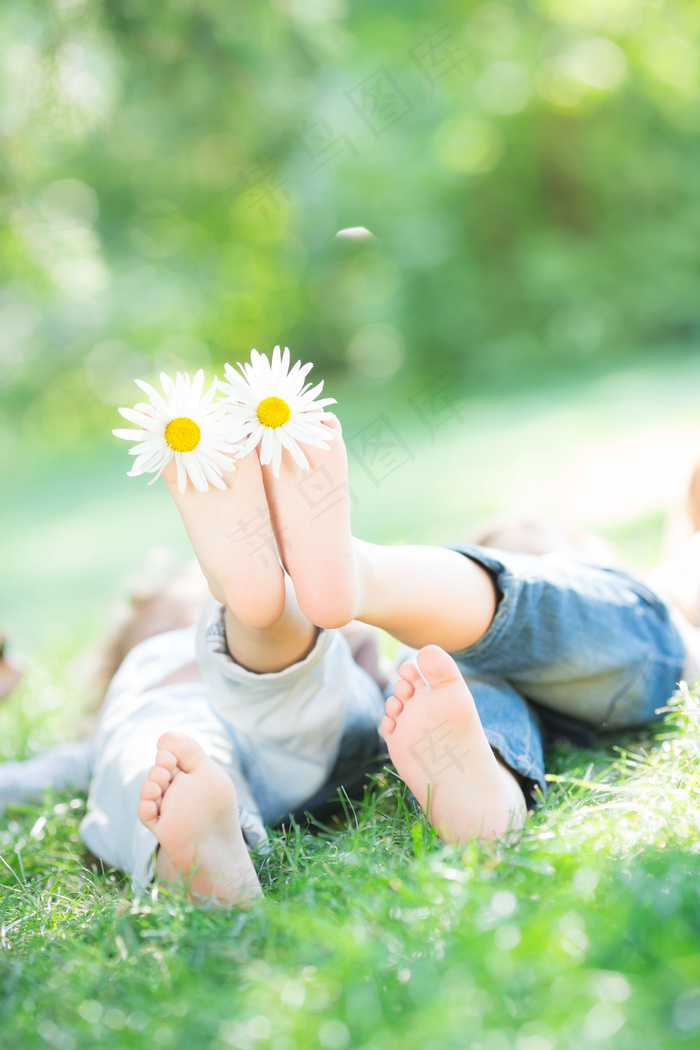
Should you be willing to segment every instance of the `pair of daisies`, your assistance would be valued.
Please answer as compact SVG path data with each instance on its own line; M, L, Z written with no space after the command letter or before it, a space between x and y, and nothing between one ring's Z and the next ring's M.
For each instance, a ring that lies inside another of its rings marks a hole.
M210 388L203 394L204 374L200 369L191 382L188 374L177 373L175 381L162 372L160 378L165 396L141 379L135 382L149 397L149 403L138 403L134 409L119 408L119 414L142 429L116 429L112 432L118 437L138 442L128 451L137 457L128 476L155 473L154 482L174 456L176 461L178 489L183 494L189 477L197 490L206 491L209 483L220 489L226 488L222 472L235 470L235 459L242 458L260 444L260 461L262 465L272 463L273 475L278 478L283 449L287 449L299 465L308 470L309 463L299 443L327 449L334 430L322 423L325 407L336 402L331 398L317 399L323 388L323 381L314 387L304 381L313 364L295 363L290 371L290 351L276 346L270 363L266 355L251 350L251 363L239 365L240 375L227 363L225 367L226 381L214 380ZM218 389L225 396L214 401Z

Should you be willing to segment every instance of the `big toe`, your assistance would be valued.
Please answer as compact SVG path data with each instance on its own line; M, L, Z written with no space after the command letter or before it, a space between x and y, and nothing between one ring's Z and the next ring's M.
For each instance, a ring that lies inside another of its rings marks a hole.
M461 674L453 658L444 650L436 645L432 644L422 648L417 655L416 660L421 673L431 688L439 688L451 685L457 681L463 681Z
M175 731L168 731L158 739L158 749L172 752L176 757L178 767L186 773L193 772L204 762L208 761L206 753L197 741L186 734Z

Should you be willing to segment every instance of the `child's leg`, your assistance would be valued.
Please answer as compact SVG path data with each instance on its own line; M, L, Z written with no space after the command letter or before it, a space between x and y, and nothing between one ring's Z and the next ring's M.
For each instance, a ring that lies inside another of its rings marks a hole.
M286 575L284 605L280 616L274 623L262 628L252 626L236 616L230 606L226 605L225 617L226 641L229 654L241 667L259 674L279 672L303 660L312 651L320 630L308 620L300 610L290 578Z
M354 540L356 573L360 582L357 619L381 628L414 649L434 643L449 652L460 651L478 642L489 628L496 610L497 600L493 579L483 567L453 550L426 546L387 547Z
M274 489L273 525L284 530L286 546L295 555L288 565L302 611L321 627L345 614L383 629L414 648L435 644L467 661L474 672L496 674L515 686L522 695L599 727L628 726L648 722L674 689L683 665L683 644L664 604L642 581L620 570L542 556L492 551L469 544L455 549L424 547L385 547L351 539L346 515L320 514L310 505L304 516L297 477L291 473L264 482ZM328 463L335 491L347 485L340 432L336 432L332 453L316 449L312 469ZM349 593L355 594L351 608L346 602ZM335 605L336 592L344 599Z
M469 545L459 550L414 547L388 548L351 540L346 515L322 514L309 502L305 511L300 496L302 481L291 470L276 480L265 477L276 530L284 529L289 568L302 609L315 623L331 625L351 616L382 628L413 647L436 644L459 655L468 672L495 674L514 686L520 694L599 727L640 724L653 719L655 710L667 700L681 672L683 645L663 603L639 581L617 570L539 557L486 551ZM335 492L347 485L341 452L342 438L338 432L331 452L316 452L311 473L326 463ZM428 701L414 707L404 726L431 731ZM446 663L434 677L438 687L460 683ZM479 721L447 705L447 725ZM467 771L462 782L465 796L473 787ZM479 754L476 736L465 746ZM481 832L469 816L466 830ZM497 807L501 814L507 798L504 793ZM405 765L407 783L418 792ZM486 793L498 790L493 779ZM385 733L391 738L391 726L385 722Z
M355 618L380 627L414 648L433 642L450 651L470 646L484 634L494 614L497 599L491 577L482 567L444 548L417 547L381 547L355 540L351 537L347 457L338 420L329 412L324 423L335 433L329 450L307 448L310 470L306 472L288 456L283 457L279 479L274 477L269 467L262 468L273 528L284 566L292 579L299 607L310 622L324 628L342 627Z

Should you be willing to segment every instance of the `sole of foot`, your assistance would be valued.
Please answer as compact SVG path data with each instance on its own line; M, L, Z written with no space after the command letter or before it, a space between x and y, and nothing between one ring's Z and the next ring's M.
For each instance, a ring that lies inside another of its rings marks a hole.
M298 603L303 613L314 625L324 628L342 627L354 619L358 606L358 585L350 526L350 506L347 457L340 424L336 417L327 412L323 425L329 429L330 448L325 450L311 446L303 447L309 462L309 470L302 469L285 450L278 478L274 478L271 466L262 467L263 477L274 530L284 566L293 582Z
M454 660L438 646L430 645L420 650L415 661L401 665L393 696L387 700L381 730L396 770L413 793L438 835L444 842L461 843L473 837L488 840L502 836L522 825L526 810L524 798L514 777L497 759L487 740L471 694Z
M284 577L276 550L260 465L256 453L252 452L237 462L236 472L224 472L225 490L210 486L206 492L197 491L189 480L184 494L178 492L175 463L173 459L162 473L180 513L193 548L213 596L228 607L237 619L251 627L263 629L277 622L283 611L285 598Z
M242 834L234 785L224 770L207 755L199 744L185 733L166 732L159 740L155 763L142 787L138 811L139 820L154 834L160 845L158 857L158 876L166 881L182 883L193 898L214 898L217 903L247 905L262 892Z

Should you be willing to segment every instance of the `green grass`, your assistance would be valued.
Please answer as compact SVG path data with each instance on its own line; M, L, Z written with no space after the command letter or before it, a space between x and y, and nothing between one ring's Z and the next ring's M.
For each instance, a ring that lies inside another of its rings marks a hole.
M267 898L248 913L195 907L179 892L156 892L136 900L122 874L104 869L83 847L77 830L86 805L83 797L47 797L43 806L13 807L0 822L0 1027L2 1048L159 1047L258 1050L360 1050L449 1050L466 1046L494 1050L695 1045L700 1029L700 721L696 699L689 697L654 734L631 736L590 752L561 746L550 757L550 793L517 844L456 850L442 846L408 803L401 782L388 770L374 781L363 804L346 805L346 817L331 828L273 833L273 850L259 869ZM0 712L4 757L26 756L76 729L82 717L80 693L72 687L82 661L75 646L35 662L25 684Z
M42 807L17 807L7 814L0 833L0 1028L3 1048L162 1047L255 1050L346 1050L446 1050L465 1047L501 1050L695 1045L700 1031L700 733L696 703L691 701L654 734L593 752L561 748L552 757L551 793L516 844L458 850L442 846L407 802L401 783L387 770L333 828L273 834L273 850L260 869L267 897L247 913L192 906L180 892L157 891L135 900L123 875L105 870L83 849L77 829L86 804L81 797L48 798ZM19 724L19 702L1 720L19 750L32 744L32 721Z
M41 807L16 807L0 818L0 1044L2 1050L155 1047L261 1050L539 1050L694 1046L700 1034L700 734L696 702L691 700L657 731L585 752L562 747L550 758L551 790L517 844L456 850L442 847L407 801L403 787L388 770L333 828L273 834L273 851L260 870L267 897L247 913L194 907L178 892L156 892L136 900L122 874L106 870L84 851L78 831L85 798L49 795ZM0 595L20 638L36 646L26 684L0 710L0 759L24 757L83 728L84 654L119 582L153 542L187 551L166 494L123 477L124 451L99 448L28 469L21 464L5 484L6 504L0 515L6 561ZM595 379L542 392L490 394L472 402L465 422L452 421L429 442L398 396L385 405L382 390L348 393L344 432L354 434L384 409L408 441L415 458L376 487L355 464L356 528L369 539L440 542L461 536L480 516L502 509L525 491L543 512L557 508L568 463L591 441L622 440L646 428L693 421L697 365L668 362L663 368ZM657 558L664 510L652 505L626 516L600 514L595 524L639 567Z

